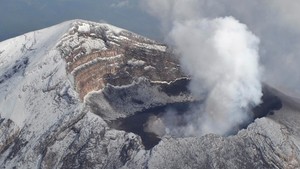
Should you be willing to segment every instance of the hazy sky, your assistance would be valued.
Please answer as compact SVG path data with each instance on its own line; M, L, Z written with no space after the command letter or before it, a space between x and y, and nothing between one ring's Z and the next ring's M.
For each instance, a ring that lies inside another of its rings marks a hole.
M155 39L161 40L160 38L158 24L157 20L150 16L140 7L139 0L66 0L0 0L0 41L31 31L47 27L67 20L76 19L84 19L94 21L106 21L106 22Z

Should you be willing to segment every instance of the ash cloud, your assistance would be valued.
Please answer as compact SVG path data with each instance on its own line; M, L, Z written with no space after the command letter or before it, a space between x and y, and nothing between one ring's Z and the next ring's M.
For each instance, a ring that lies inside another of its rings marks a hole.
M218 4L217 1L179 0L172 0L163 1L155 0L145 1L145 5L149 12L161 20L167 41L175 48L175 51L180 57L181 66L186 73L192 77L190 88L191 92L196 98L200 99L204 98L204 102L192 108L189 113L179 117L172 109L162 119L166 128L166 133L176 136L200 136L209 133L214 133L222 135L229 134L235 128L251 118L250 113L251 108L259 104L262 93L261 91L259 57L258 51L259 39L247 27L232 16L222 17L214 17L208 12L209 16L205 16L206 12L199 9L204 6L216 8Z

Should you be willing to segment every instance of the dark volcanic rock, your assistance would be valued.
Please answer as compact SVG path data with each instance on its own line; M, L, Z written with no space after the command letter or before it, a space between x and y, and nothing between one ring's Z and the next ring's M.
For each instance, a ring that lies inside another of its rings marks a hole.
M272 115L275 112L273 111L280 110L282 107L282 102L278 96L276 96L276 94L271 92L270 89L271 91L270 87L266 86L263 89L262 103L253 109L254 117L256 118L260 118L266 116L270 114Z

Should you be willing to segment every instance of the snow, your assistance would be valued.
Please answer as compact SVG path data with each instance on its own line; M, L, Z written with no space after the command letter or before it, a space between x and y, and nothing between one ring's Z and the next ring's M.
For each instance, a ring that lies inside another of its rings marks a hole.
M90 31L90 25L86 23L80 23L83 25L79 25L78 30L78 32L83 33L89 33Z
M90 61L83 64L82 64L74 69L74 70L70 73L74 75L75 74L79 71L83 69L85 69L85 68L98 63L103 61L107 61L112 60L120 59L124 56L122 55L115 55L117 56L105 57L98 57ZM117 64L119 63L114 63Z
M133 133L128 133L128 137L131 139L135 139L137 136Z
M167 47L164 45L153 44L139 43L134 44L138 47L141 47L153 50L158 50L164 52L166 51Z
M5 164L9 169L15 166L19 166L23 168L33 168L37 166L40 161L36 160L40 157L33 148L48 141L47 138L57 131L59 127L64 127L75 122L86 113L83 104L79 102L77 94L74 90L66 72L66 63L61 54L61 52L57 47L57 43L60 43L62 37L71 29L75 21L68 21L52 27L28 33L24 35L1 42L0 43L0 51L2 51L0 55L0 81L1 79L0 88L0 114L1 118L11 119L21 131L17 137L21 140L28 141L26 148L22 148L22 152L18 152L21 156L26 150L26 156L23 156L26 162L24 165L20 163L16 164L16 160ZM3 164L4 157L0 158L0 163ZM14 151L9 149L7 152ZM65 144L69 143L67 139ZM54 151L58 150L55 147Z
M106 47L104 41L100 39L94 39L91 37L83 37L79 36L77 32L73 34L65 34L63 38L58 44L57 46L63 51L64 55L64 56L68 56L74 51L82 49L85 53L79 53L73 58L78 59L83 56L90 53L94 50L106 50ZM72 26L75 27L76 25Z
M54 67L62 67L59 69L64 69L63 61L56 57L60 55L55 48L56 44L62 36L70 27L71 22L64 22L64 23L51 27L19 36L15 38L4 41L0 43L0 51L2 51L0 58L1 62L0 67L0 77L6 77L8 73L7 70L13 69L13 67L20 60L28 58L28 65L20 67L20 70L17 70L15 74L10 74L11 77L5 78L2 84L0 84L0 98L1 116L13 120L19 127L23 126L25 121L31 114L29 103L34 93L37 94L44 84L42 83L41 78L45 72L51 72ZM61 76L63 76L63 71L60 70ZM43 67L43 71L39 71L42 69Z
M130 60L128 60L127 63L128 65L137 66L143 66L146 62L142 60L132 59Z
M111 32L115 34L119 34L123 31L125 31L125 30L109 24L100 24L105 27Z
M165 81L152 81L152 83L162 84L166 84L170 85L170 84L175 82L176 81L187 79L190 79L186 77L179 77L181 78L177 78L174 80L169 82Z
M147 71L151 70L156 69L156 68L150 65L149 66L145 66L144 69L146 71Z

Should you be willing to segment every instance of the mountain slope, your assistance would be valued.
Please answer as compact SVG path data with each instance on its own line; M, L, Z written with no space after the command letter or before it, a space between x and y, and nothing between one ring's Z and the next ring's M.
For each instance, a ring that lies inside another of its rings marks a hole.
M175 64L164 72L173 72L171 76L162 77L157 73L161 72L150 65L163 60L162 55L169 57L165 52L166 47L155 42L135 34L107 24L100 24L86 21L74 20L41 30L29 33L0 43L0 67L1 73L0 77L1 107L1 141L0 148L1 152L0 163L7 168L19 167L26 168L52 168L53 166L79 168L91 166L95 167L112 166L121 166L130 155L143 147L140 138L132 134L112 129L98 116L94 115L83 101L84 96L91 91L102 89L109 82L115 85L127 85L145 82L150 85L147 79L137 79L145 68L149 73L149 80L155 80L158 85L166 79L170 81L182 76ZM169 102L179 101L186 96L179 96L174 98L170 97ZM159 101L154 102L144 101L147 105L165 104ZM108 105L104 108L110 110L110 115L116 113L113 107ZM128 114L132 114L135 110L143 107L139 101L140 108L132 109L128 107ZM120 109L131 106L131 102L121 107L117 105ZM158 93L158 87L153 89L152 95ZM158 64L163 68L168 67L162 62ZM106 99L94 93L101 101ZM116 117L125 116L119 111ZM158 56L153 58L145 58L151 55ZM123 155L119 153L125 154L123 158L114 158ZM96 153L101 154L101 158L96 157ZM111 70L122 69L116 73ZM143 52L141 56L134 52ZM123 76L121 80L117 80L119 76ZM102 72L101 69L109 69ZM82 75L81 79L76 77ZM83 82L83 86L78 84Z
M141 131L146 126L142 123L145 113L155 117L164 108L173 105L193 103L195 100L187 89L189 79L182 73L177 61L167 46L120 28L111 25L80 20L73 20L48 28L23 35L0 43L0 164L1 168L157 168L299 168L300 154L300 140L299 135L300 120L299 101L270 88L270 92L279 97L282 103L283 107L272 115L258 119L246 129L241 130L237 135L225 137L210 134L199 138L172 138L168 136L162 137L158 145L146 146L144 135L136 131L130 132L120 126L128 124L122 121L127 118L138 117L134 123L140 123Z

